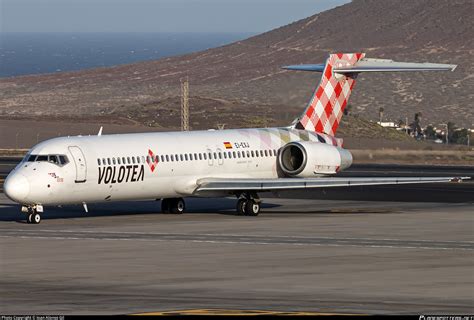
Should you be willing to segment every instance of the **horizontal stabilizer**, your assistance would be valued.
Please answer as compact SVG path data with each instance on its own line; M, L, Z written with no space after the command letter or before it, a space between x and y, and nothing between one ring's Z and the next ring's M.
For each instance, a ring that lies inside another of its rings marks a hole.
M323 72L325 67L325 64L304 64L300 65L293 65L281 67L284 69L298 71L308 71L319 72Z
M342 74L347 73L374 72L392 72L427 71L454 71L457 65L449 64L421 63L417 63L397 62L387 59L377 59L363 58L353 65L344 65L343 60L340 64L336 63L333 68L333 72ZM323 72L325 64L304 64L300 65L283 66L283 69L301 71Z

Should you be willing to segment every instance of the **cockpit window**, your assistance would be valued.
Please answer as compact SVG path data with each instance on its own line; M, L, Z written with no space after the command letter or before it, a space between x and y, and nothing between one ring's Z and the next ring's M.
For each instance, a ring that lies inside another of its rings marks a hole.
M48 157L48 161L55 164L59 164L58 156L56 155L49 155Z
M60 155L58 156L60 165L64 165L68 163L69 161L66 155Z
M38 155L35 161L38 162L48 161L48 155Z
M62 166L68 163L69 161L66 155L34 155L32 154L27 157L26 161L29 162L49 162L57 165Z

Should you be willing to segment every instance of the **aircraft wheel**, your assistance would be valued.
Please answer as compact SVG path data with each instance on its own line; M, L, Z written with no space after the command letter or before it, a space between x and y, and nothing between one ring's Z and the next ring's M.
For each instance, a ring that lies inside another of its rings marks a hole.
M161 202L161 209L162 213L170 213L170 199L162 199Z
M39 224L41 221L41 215L38 213L33 213L31 216L31 223L35 224Z
M245 199L238 199L236 208L237 210L237 215L246 215L246 208L247 200Z
M180 214L184 213L185 209L185 204L184 199L180 198L176 198L178 199L172 199L171 202L172 202L170 206L171 207L170 212L174 214Z
M29 224L33 223L32 222L32 218L33 214L31 213L30 212L27 216L26 222Z
M259 214L260 210L260 204L254 200L248 200L245 207L245 211L246 215L251 216L256 216Z

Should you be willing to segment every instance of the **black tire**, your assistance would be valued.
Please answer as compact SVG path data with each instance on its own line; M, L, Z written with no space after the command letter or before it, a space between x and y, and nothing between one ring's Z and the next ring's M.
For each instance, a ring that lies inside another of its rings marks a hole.
M174 214L183 214L185 210L185 204L184 199L180 198L176 198L178 199L173 199L169 202L171 202L170 207L170 212Z
M30 213L27 215L26 223L27 222L29 224L33 223L32 222L32 215L34 214Z
M41 215L38 213L34 213L33 215L32 213L32 218L31 220L33 224L39 224L41 221Z
M237 215L246 215L246 208L247 200L245 199L238 199L236 207L237 213Z
M161 204L161 212L165 214L170 213L170 199L162 199Z
M260 204L257 202L253 200L248 200L246 204L245 209L246 215L251 216L258 216L258 215L260 211Z

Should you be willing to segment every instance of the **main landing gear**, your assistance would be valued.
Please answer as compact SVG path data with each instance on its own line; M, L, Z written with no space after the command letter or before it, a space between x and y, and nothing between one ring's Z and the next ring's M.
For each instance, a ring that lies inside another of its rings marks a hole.
M261 201L256 193L249 193L245 192L247 193L238 194L237 209L237 215L250 216L258 216L260 209L261 205ZM182 214L185 210L185 203L183 198L167 198L161 200L161 209L162 213Z
M40 213L44 211L43 210L42 206L36 205L38 206L23 206L22 208L22 212L26 213L27 217L26 222L29 224L39 224L41 221L41 217Z
M237 203L237 215L253 216L257 216L260 212L260 208L261 200L259 199L257 194L243 193L245 194L240 195L238 200Z
M185 203L183 198L168 198L166 199L162 199L161 202L161 209L162 213L167 213L180 214L184 213L185 209Z

